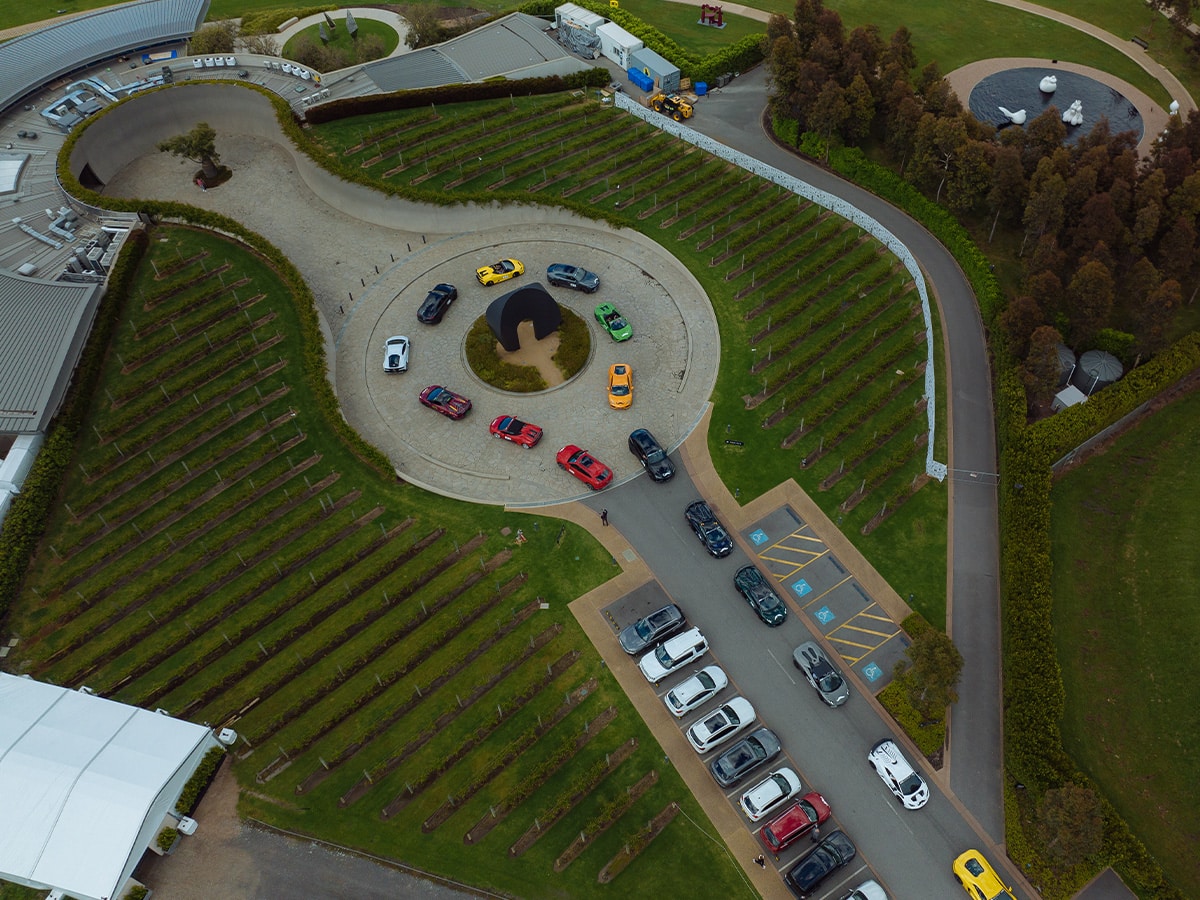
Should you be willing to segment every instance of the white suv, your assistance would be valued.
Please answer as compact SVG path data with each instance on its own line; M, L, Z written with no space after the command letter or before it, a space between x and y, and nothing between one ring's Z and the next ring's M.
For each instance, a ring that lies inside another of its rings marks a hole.
M701 657L709 651L708 642L698 628L693 628L671 639L640 658L638 664L639 668L648 681L655 684L676 670Z

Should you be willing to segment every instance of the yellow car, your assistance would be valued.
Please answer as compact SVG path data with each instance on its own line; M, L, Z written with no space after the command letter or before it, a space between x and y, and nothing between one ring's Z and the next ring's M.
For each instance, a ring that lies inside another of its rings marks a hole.
M476 271L477 280L483 285L492 285L505 281L523 274L525 270L524 266L519 260L508 258L500 260L492 265L480 267Z
M952 873L973 900L999 900L1003 898L1015 900L1013 893L979 851L973 849L965 852L955 859L952 865Z
M609 368L608 391L608 397L610 406L615 409L626 409L630 407L632 402L633 388L631 367L626 364L614 364Z

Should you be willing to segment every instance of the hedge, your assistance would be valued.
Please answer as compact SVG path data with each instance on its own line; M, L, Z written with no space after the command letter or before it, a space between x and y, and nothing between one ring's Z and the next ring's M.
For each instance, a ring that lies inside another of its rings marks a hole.
M212 747L205 755L185 785L175 806L177 813L182 816L188 816L192 814L215 777L226 753L224 747Z
M60 410L51 422L46 437L20 493L15 496L0 528L0 621L4 618L21 585L58 497L63 476L72 460L79 431L98 385L105 356L125 304L133 277L149 245L144 231L131 232L110 272L107 289L100 301L92 328Z

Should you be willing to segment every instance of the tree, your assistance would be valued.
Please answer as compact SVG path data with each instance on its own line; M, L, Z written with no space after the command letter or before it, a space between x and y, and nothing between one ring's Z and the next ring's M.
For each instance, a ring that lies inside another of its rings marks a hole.
M281 52L271 35L263 34L256 34L248 37L244 39L244 50L249 53L256 55L278 57Z
M809 117L826 143L828 156L828 143L833 133L839 130L852 113L846 98L846 91L833 80L828 80L825 84L812 107Z
M233 52L235 41L238 35L238 26L232 21L226 20L221 22L205 24L193 34L189 42L189 51L191 55L225 54Z
M958 153L957 158L947 181L947 204L950 209L962 212L971 211L985 195L991 181L991 161L993 154L992 144L978 140L967 140Z
M987 199L988 206L996 212L989 238L989 244L1000 218L1011 224L1019 224L1028 191L1028 187L1021 161L1020 151L1016 147L1002 146L997 149L991 172L991 184Z
M157 145L160 152L166 152L189 159L201 165L203 176L206 181L216 180L220 173L218 167L220 158L215 148L216 131L207 122L199 122L191 131L161 142Z
M1058 346L1062 341L1060 333L1052 326L1044 325L1034 330L1029 340L1029 351L1025 361L1023 374L1025 386L1031 405L1049 403L1057 390L1061 373L1058 351Z
M907 659L898 660L895 669L895 678L904 687L912 704L927 720L942 719L947 706L957 701L956 687L962 670L963 658L951 639L943 632L931 628L916 636L906 651Z
M890 63L897 65L906 73L915 68L917 60L915 50L912 45L912 35L907 27L901 25L891 37L889 45L884 51L883 63L885 67Z
M1141 353L1152 354L1164 348L1167 343L1166 335L1182 303L1182 290L1180 284L1172 279L1168 279L1150 292L1145 301L1133 310L1139 331L1137 345Z
M965 128L961 117L939 117L927 112L921 119L915 138L912 163L913 167L912 179L928 186L936 185L935 202L940 202L942 189L951 173L952 167L957 165L957 157L968 141Z
M1103 818L1099 799L1092 789L1068 782L1061 788L1048 790L1038 805L1037 816L1039 833L1044 851L1055 861L1065 867L1070 867L1099 852L1103 842Z
M1044 323L1044 312L1032 296L1021 294L1010 300L998 319L998 323L1008 337L1010 349L1014 356L1021 357L1027 353L1031 334Z
M1064 222L1063 200L1066 194L1066 182L1059 173L1051 171L1043 178L1043 170L1049 170L1048 160L1043 159L1031 184L1030 195L1023 216L1026 241L1031 234L1039 238L1046 234L1057 235Z
M1093 259L1081 265L1068 285L1067 296L1069 304L1068 315L1070 320L1072 344L1077 348L1084 348L1107 323L1111 313L1114 296L1113 278L1108 268L1102 263Z
M855 143L867 137L870 131L875 115L874 99L866 79L860 74L856 74L845 92L845 100L848 106L848 115L844 123L843 132L848 142Z
M411 50L437 43L442 40L443 33L437 14L437 7L425 4L402 7L402 16L409 27L405 39L405 43Z

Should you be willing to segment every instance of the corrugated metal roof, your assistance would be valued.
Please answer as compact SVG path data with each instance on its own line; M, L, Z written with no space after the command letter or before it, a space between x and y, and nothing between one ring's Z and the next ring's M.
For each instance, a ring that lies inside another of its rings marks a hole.
M432 87L447 84L479 81L520 72L524 78L531 72L543 73L549 71L559 74L590 68L589 64L572 56L559 44L545 33L548 23L535 17L519 13L514 13L473 31L441 44L364 65L361 70L385 92Z
M133 2L89 12L55 25L22 35L4 43L0 52L0 108L6 107L20 97L61 75L81 67L128 51L188 37L202 24L211 0L138 0Z
M0 434L29 434L43 431L58 407L91 325L101 290L98 284L72 284L19 277L7 269L0 269Z

